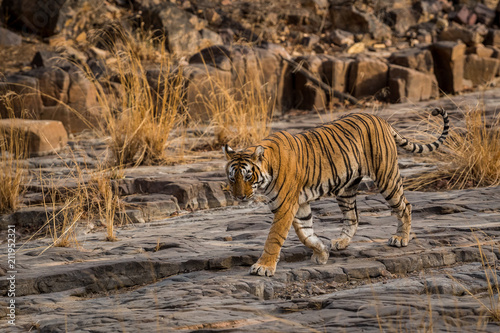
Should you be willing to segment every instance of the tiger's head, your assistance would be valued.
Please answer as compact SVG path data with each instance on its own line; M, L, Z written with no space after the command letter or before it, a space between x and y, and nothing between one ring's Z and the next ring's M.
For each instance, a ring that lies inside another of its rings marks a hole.
M226 174L229 182L229 186L232 196L239 201L245 201L251 199L258 188L265 188L270 181L270 177L264 170L263 165L265 162L264 151L265 151L264 147L259 146L236 152L227 145L221 147L228 161L226 168Z

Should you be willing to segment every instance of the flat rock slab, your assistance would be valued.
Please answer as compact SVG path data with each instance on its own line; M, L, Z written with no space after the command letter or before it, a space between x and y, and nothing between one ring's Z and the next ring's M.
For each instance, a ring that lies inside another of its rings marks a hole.
M359 194L360 227L350 246L345 251L332 251L327 265L315 265L310 261L311 251L303 246L292 231L286 241L276 275L270 279L248 275L248 268L260 255L272 218L268 208L262 204L197 211L176 217L138 225L129 225L117 230L118 242L106 242L104 232L89 233L78 238L79 247L49 248L50 240L42 239L27 243L16 253L16 326L11 327L4 321L0 322L0 328L8 332L24 332L35 326L42 332L67 332L162 331L228 330L300 332L305 331L362 331L373 332L398 330L419 331L427 330L473 332L481 331L498 332L500 325L488 318L489 290L496 288L499 274L493 267L498 262L500 241L500 187L433 193L408 192L407 196L414 208L412 239L407 248L393 248L385 244L398 225L379 194ZM327 241L341 233L341 213L333 199L323 199L312 204L316 233ZM8 302L6 279L1 279L2 302ZM5 271L6 259L3 255L0 264Z

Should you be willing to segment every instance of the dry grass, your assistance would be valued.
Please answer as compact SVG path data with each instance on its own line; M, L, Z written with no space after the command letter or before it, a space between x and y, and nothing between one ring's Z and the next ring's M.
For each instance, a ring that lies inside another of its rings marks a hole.
M0 214L9 213L17 210L19 206L21 197L24 190L23 184L25 180L25 174L23 169L20 164L20 160L26 157L28 148L27 139L20 131L15 130L13 122L10 127L6 127L0 130ZM5 107L7 112L14 118L14 99L19 99L16 93L9 93L0 97L0 101Z
M116 166L149 165L166 163L169 159L166 153L171 131L183 121L179 112L183 105L183 86L182 71L174 68L174 59L163 51L156 75L151 75L143 65L141 58L136 52L135 42L129 42L131 37L125 35L122 42L115 46L113 55L117 60L114 69L122 90L119 96L110 96L107 92L106 85L94 80L97 89L99 93L99 99L103 112L104 121L101 130L102 135L110 137L110 147L113 157L112 164ZM156 87L150 85L150 81L158 83ZM160 51L165 49L160 46Z
M465 127L451 127L449 136L444 144L444 149L440 149L437 153L439 160L445 162L445 166L436 171L419 175L406 181L406 188L413 190L421 190L429 187L443 189L461 189L469 187L500 186L500 114L495 115L493 122L488 119L482 109L473 109L465 113L464 117Z
M215 145L219 146L226 143L232 146L240 146L245 147L253 144L259 141L269 134L270 130L268 124L271 118L273 105L269 101L266 96L261 87L255 86L255 82L250 82L237 91L230 89L222 89L220 95L215 98L209 106L211 113L211 119L215 128L216 141Z

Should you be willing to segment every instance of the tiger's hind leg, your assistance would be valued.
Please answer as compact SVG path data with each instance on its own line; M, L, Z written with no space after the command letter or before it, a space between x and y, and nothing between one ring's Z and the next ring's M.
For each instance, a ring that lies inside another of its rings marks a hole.
M397 247L406 247L408 244L410 236L411 224L411 204L409 203L404 195L402 180L398 168L397 170L396 177L392 180L378 181L376 182L379 188L381 193L389 204L398 219L398 225L396 233L389 238L388 243L389 245Z
M332 247L337 250L342 250L346 248L349 244L352 238L357 230L359 221L356 203L356 197L359 184L362 179L362 177L355 180L353 184L351 185L340 194L337 194L336 197L337 202L343 214L343 226L340 237L331 241L332 243Z
M324 243L314 234L313 227L313 222L311 209L309 203L305 203L300 205L297 213L295 217L293 222L293 226L297 235L302 243L309 248L313 250L313 254L311 258L312 261L317 264L326 264L329 257L329 252L330 248L324 245Z

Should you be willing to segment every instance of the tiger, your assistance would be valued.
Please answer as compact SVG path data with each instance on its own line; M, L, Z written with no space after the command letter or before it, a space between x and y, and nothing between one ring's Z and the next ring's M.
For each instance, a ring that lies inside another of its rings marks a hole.
M443 122L443 131L436 141L428 144L413 143L399 133L386 121L377 115L365 113L354 113L294 135L286 131L280 131L270 135L254 146L238 151L233 150L226 144L221 147L227 161L225 168L228 181L228 189L237 201L249 201L259 190L267 199L267 203L274 216L261 257L250 267L250 274L262 276L274 276L281 250L292 224L300 242L313 251L311 259L315 264L327 264L331 249L340 250L346 249L357 230L359 221L356 203L356 196L359 184L364 176L370 177L397 217L398 221L396 233L389 238L388 244L395 247L406 247L410 239L411 219L412 206L405 197L397 157L397 146L412 153L425 153L434 151L443 143L448 135L449 121L447 112L442 108L437 108L432 111L433 116L441 115ZM310 202L325 196L334 196L343 215L340 236L325 245L313 231L313 219Z

